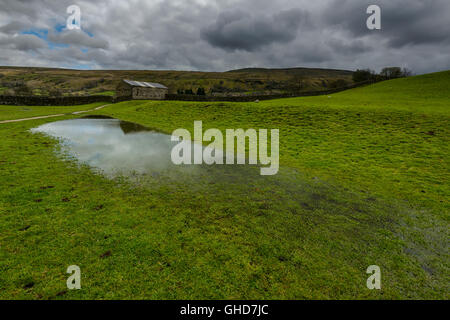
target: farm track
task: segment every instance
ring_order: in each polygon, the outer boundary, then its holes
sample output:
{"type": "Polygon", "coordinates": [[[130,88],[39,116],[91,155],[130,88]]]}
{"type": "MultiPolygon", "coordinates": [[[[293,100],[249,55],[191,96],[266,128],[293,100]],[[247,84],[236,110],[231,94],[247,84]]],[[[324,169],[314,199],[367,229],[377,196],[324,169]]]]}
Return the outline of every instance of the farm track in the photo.
{"type": "Polygon", "coordinates": [[[99,110],[112,104],[106,104],[92,109],[81,111],[71,112],[73,113],[57,114],[41,116],[26,118],[19,119],[7,120],[0,121],[0,124],[18,122],[26,121],[31,120],[43,119],[47,118],[58,117],[69,115],[76,115],[94,111],[99,110]]]}

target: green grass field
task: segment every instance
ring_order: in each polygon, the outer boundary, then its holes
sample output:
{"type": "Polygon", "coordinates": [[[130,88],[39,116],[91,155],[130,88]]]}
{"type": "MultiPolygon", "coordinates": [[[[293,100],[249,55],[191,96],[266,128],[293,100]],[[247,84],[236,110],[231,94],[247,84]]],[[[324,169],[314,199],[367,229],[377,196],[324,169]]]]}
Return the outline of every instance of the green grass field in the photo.
{"type": "MultiPolygon", "coordinates": [[[[29,129],[56,119],[46,119],[0,125],[0,298],[25,299],[124,299],[418,299],[449,299],[449,262],[448,247],[449,203],[450,71],[385,82],[328,96],[275,100],[257,103],[213,103],[134,101],[115,104],[93,113],[135,122],[169,133],[178,128],[192,129],[194,120],[203,120],[203,128],[255,128],[280,129],[280,173],[277,177],[253,178],[239,172],[188,179],[168,180],[148,176],[138,181],[118,178],[110,180],[56,154],[57,142],[42,135],[29,133],[29,129]],[[371,291],[366,288],[366,268],[373,264],[381,266],[382,290],[371,291]],[[79,265],[82,273],[82,290],[70,291],[66,289],[67,267],[73,264],[79,265]]],[[[40,106],[42,112],[54,113],[53,109],[40,106]]]]}
{"type": "Polygon", "coordinates": [[[84,105],[72,106],[12,106],[0,105],[0,121],[5,120],[21,119],[56,114],[65,114],[74,112],[79,111],[89,110],[107,104],[106,102],[104,103],[96,103],[84,105]]]}

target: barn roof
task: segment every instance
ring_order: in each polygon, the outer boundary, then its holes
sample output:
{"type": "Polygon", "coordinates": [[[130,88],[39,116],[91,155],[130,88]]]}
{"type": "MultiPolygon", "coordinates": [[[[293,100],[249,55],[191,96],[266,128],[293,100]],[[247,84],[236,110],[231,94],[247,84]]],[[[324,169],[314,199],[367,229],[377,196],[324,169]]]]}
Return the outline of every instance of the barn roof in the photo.
{"type": "Polygon", "coordinates": [[[164,89],[168,89],[167,87],[163,85],[158,83],[146,82],[137,81],[127,80],[122,80],[126,83],[132,86],[137,87],[146,87],[164,89]]]}

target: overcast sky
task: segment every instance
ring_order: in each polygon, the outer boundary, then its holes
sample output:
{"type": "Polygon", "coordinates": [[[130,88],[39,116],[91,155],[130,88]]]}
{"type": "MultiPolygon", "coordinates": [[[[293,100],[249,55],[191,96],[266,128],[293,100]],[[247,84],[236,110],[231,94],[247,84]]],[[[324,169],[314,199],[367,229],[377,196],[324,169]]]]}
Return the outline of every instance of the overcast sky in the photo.
{"type": "Polygon", "coordinates": [[[0,0],[0,65],[21,66],[40,66],[85,69],[147,69],[221,71],[245,67],[317,67],[343,69],[371,68],[378,71],[385,66],[396,66],[407,67],[417,74],[450,69],[450,0],[224,0],[0,0]],[[382,10],[382,30],[368,30],[366,26],[367,15],[366,10],[370,4],[378,4],[382,10]],[[67,15],[66,10],[69,5],[78,5],[81,9],[81,30],[67,30],[66,25],[67,15]]]}

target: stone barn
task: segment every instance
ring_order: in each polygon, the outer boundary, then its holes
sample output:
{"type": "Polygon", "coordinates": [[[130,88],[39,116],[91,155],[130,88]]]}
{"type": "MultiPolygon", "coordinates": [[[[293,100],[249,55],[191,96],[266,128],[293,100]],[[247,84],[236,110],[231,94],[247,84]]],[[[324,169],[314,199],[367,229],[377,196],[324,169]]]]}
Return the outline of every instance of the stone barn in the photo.
{"type": "Polygon", "coordinates": [[[161,100],[165,99],[168,92],[168,88],[161,84],[157,83],[136,81],[127,80],[123,80],[116,88],[116,94],[118,97],[127,96],[137,100],[161,100]]]}

